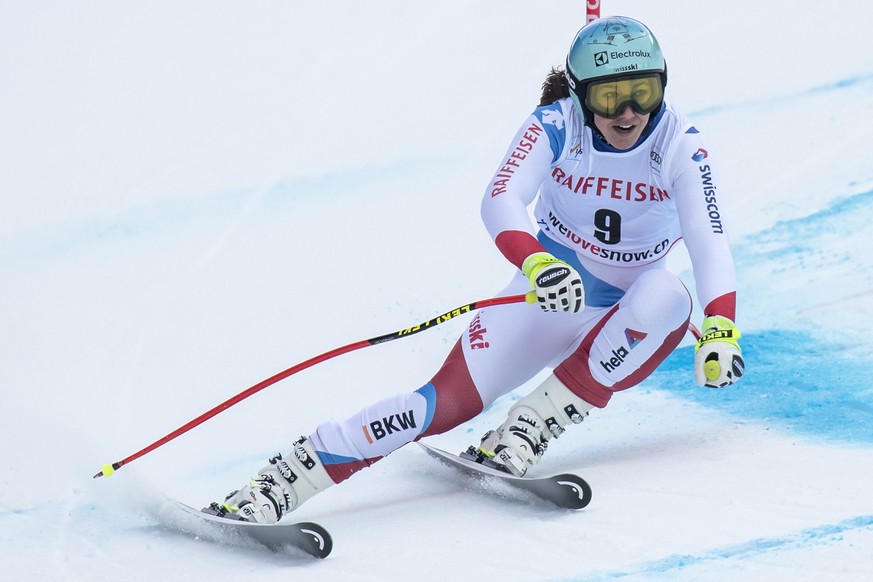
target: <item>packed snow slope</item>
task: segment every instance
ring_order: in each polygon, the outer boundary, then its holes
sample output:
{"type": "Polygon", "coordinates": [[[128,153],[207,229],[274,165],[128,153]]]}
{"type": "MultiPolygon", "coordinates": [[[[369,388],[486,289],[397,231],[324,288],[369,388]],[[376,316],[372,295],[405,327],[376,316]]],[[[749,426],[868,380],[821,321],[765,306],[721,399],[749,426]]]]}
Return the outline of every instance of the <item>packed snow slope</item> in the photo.
{"type": "MultiPolygon", "coordinates": [[[[679,348],[655,375],[555,442],[537,473],[578,471],[594,488],[594,501],[584,511],[564,513],[494,487],[471,484],[409,446],[304,505],[294,517],[320,522],[334,533],[335,552],[324,562],[207,542],[177,531],[168,498],[202,506],[239,486],[270,456],[330,417],[346,417],[371,401],[419,387],[434,373],[467,320],[460,318],[420,335],[348,354],[284,380],[104,479],[91,479],[103,464],[122,459],[266,377],[332,348],[413,325],[500,289],[513,271],[492,245],[478,218],[479,198],[517,127],[536,103],[545,72],[561,62],[584,17],[584,2],[501,0],[418,2],[100,2],[0,2],[0,319],[0,378],[5,404],[0,471],[0,576],[5,580],[421,580],[864,580],[873,569],[873,413],[871,321],[873,181],[869,142],[873,126],[873,47],[869,2],[604,2],[603,13],[639,17],[657,32],[670,66],[668,97],[692,117],[721,163],[736,260],[747,375],[736,387],[708,391],[692,385],[690,341],[679,348]]],[[[458,451],[495,425],[527,385],[495,403],[478,418],[430,442],[458,451]]],[[[692,286],[685,249],[677,249],[670,264],[692,286]]]]}

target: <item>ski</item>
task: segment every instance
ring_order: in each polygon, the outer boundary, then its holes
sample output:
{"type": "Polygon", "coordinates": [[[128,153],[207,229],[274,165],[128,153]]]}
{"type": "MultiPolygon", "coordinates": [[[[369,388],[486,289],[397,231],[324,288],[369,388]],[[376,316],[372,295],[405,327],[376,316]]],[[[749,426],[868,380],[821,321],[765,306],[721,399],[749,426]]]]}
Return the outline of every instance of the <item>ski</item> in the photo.
{"type": "Polygon", "coordinates": [[[277,553],[291,548],[295,548],[313,557],[326,558],[332,550],[332,538],[325,528],[315,523],[309,522],[261,524],[211,514],[206,510],[199,510],[177,501],[176,505],[189,515],[199,519],[190,527],[182,527],[199,537],[222,543],[231,543],[235,540],[251,540],[277,553]]]}
{"type": "Polygon", "coordinates": [[[542,477],[518,477],[502,471],[484,465],[480,463],[426,444],[418,442],[426,453],[461,472],[479,479],[495,479],[507,484],[512,487],[526,491],[561,508],[572,509],[580,509],[585,507],[590,503],[592,496],[592,490],[588,483],[578,475],[567,473],[542,477]]]}

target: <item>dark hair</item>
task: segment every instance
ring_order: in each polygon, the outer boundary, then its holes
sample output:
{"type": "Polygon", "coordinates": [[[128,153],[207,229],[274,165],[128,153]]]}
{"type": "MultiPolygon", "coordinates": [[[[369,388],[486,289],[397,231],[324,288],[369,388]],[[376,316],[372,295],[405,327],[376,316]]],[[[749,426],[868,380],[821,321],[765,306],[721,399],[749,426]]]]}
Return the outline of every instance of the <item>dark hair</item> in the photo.
{"type": "Polygon", "coordinates": [[[570,96],[569,87],[564,71],[562,67],[552,67],[550,71],[542,85],[542,93],[539,106],[543,106],[551,104],[560,99],[565,98],[570,96]]]}

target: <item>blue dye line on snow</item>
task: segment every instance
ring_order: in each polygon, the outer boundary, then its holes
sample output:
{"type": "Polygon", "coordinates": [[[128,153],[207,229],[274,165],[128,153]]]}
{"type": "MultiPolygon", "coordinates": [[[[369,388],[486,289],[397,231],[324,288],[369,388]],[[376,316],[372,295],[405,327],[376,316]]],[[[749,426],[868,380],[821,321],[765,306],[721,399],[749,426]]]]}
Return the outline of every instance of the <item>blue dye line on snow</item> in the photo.
{"type": "Polygon", "coordinates": [[[743,543],[716,548],[699,554],[678,554],[642,564],[632,570],[597,573],[578,578],[562,579],[566,582],[593,582],[599,580],[611,580],[629,577],[652,576],[673,572],[709,562],[735,559],[744,560],[776,551],[788,551],[798,549],[803,549],[828,543],[848,532],[873,529],[873,515],[863,515],[850,518],[834,524],[827,524],[806,529],[781,537],[754,539],[743,543]]]}
{"type": "Polygon", "coordinates": [[[679,349],[669,356],[648,381],[653,387],[675,393],[686,399],[745,418],[772,422],[776,428],[843,441],[873,444],[873,390],[870,386],[869,364],[839,357],[840,347],[824,345],[820,340],[797,331],[775,330],[766,332],[745,334],[742,341],[744,356],[748,364],[746,376],[737,384],[719,389],[704,389],[694,385],[692,375],[693,347],[679,349]]]}
{"type": "MultiPolygon", "coordinates": [[[[676,350],[658,369],[648,382],[653,387],[673,392],[685,398],[742,417],[767,421],[799,433],[864,444],[873,443],[873,391],[869,371],[873,365],[869,358],[859,354],[847,355],[846,346],[869,339],[843,337],[844,345],[839,345],[805,329],[802,321],[787,316],[785,321],[796,321],[798,328],[747,332],[741,341],[747,366],[742,383],[720,389],[703,389],[695,386],[691,377],[692,347],[676,350]]],[[[735,248],[739,276],[743,276],[743,267],[756,276],[776,280],[785,272],[796,279],[799,273],[815,278],[847,282],[851,272],[855,287],[842,288],[834,284],[834,293],[855,293],[868,291],[873,283],[873,266],[864,242],[873,210],[873,190],[834,201],[830,206],[805,217],[776,223],[773,227],[749,237],[735,248]]],[[[768,292],[757,287],[753,292],[758,294],[768,292]]],[[[746,312],[755,310],[752,300],[746,312]]],[[[838,333],[840,321],[834,321],[838,333]]]]}
{"type": "Polygon", "coordinates": [[[804,89],[792,94],[781,96],[770,96],[759,99],[729,104],[716,105],[704,108],[691,113],[691,118],[696,118],[720,113],[734,109],[766,105],[773,107],[782,107],[786,100],[798,99],[844,89],[848,89],[868,83],[873,82],[873,73],[866,73],[809,88],[804,89]]]}
{"type": "Polygon", "coordinates": [[[861,237],[865,240],[869,233],[870,222],[873,217],[873,189],[835,200],[831,205],[805,217],[778,222],[769,229],[748,237],[743,244],[737,246],[736,255],[738,265],[751,261],[768,261],[776,268],[785,258],[793,258],[792,264],[810,264],[809,258],[826,252],[831,264],[853,262],[853,266],[869,260],[870,253],[865,244],[850,244],[852,237],[861,237]],[[822,252],[822,240],[835,238],[845,241],[842,245],[827,245],[822,252]],[[839,253],[830,252],[834,246],[840,249],[839,253]]]}
{"type": "MultiPolygon", "coordinates": [[[[293,203],[303,200],[327,200],[338,203],[344,196],[357,194],[363,188],[375,185],[383,186],[391,180],[402,180],[420,174],[434,165],[433,158],[400,162],[390,165],[335,172],[321,176],[293,178],[276,183],[259,193],[257,189],[245,189],[222,192],[178,200],[163,200],[156,204],[129,211],[113,220],[91,221],[20,239],[7,248],[0,247],[0,264],[44,259],[62,255],[86,246],[160,235],[164,233],[177,231],[205,218],[235,218],[242,212],[247,202],[256,195],[262,214],[272,215],[293,203]]],[[[445,165],[452,161],[440,159],[440,164],[445,165]]]]}
{"type": "Polygon", "coordinates": [[[197,198],[163,202],[131,211],[115,220],[93,221],[71,225],[54,231],[20,239],[10,248],[0,248],[0,264],[29,261],[37,261],[60,256],[91,245],[113,243],[152,236],[181,229],[201,217],[234,216],[240,213],[247,198],[252,195],[250,191],[231,191],[197,198]]]}

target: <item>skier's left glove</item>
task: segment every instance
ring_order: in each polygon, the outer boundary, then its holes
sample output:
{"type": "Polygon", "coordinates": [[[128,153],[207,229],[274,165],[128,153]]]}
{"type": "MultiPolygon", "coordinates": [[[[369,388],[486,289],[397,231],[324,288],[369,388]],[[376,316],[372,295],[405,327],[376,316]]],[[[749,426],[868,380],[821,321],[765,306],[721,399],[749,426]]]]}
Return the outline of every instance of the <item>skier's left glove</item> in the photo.
{"type": "Polygon", "coordinates": [[[696,344],[694,365],[695,373],[695,380],[698,385],[718,388],[735,383],[741,378],[744,372],[744,362],[738,342],[741,335],[731,320],[721,316],[709,316],[704,319],[701,337],[696,344]]]}

